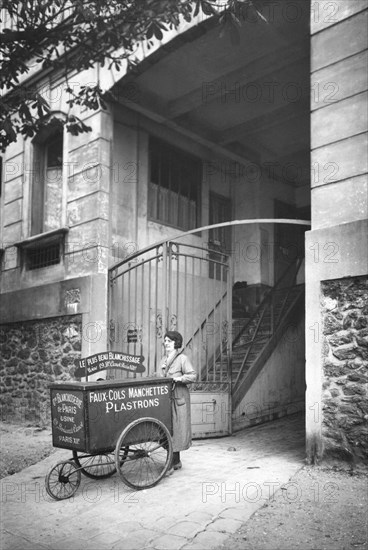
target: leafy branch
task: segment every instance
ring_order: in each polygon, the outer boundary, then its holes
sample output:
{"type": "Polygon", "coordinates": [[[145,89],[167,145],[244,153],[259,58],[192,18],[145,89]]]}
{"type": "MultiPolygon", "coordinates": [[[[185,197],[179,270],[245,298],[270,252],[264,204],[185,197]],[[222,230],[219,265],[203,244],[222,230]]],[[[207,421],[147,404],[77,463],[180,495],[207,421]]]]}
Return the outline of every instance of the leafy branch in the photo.
{"type": "MultiPolygon", "coordinates": [[[[3,0],[0,24],[0,88],[2,95],[0,102],[0,147],[2,151],[20,135],[32,137],[45,126],[51,116],[58,117],[71,133],[88,131],[88,127],[73,115],[53,113],[49,103],[37,90],[32,88],[25,78],[35,66],[41,70],[62,70],[66,77],[73,71],[81,72],[98,64],[120,70],[124,62],[128,64],[128,69],[134,67],[137,62],[134,56],[139,43],[146,40],[149,48],[153,39],[162,40],[166,31],[178,28],[182,19],[189,22],[200,13],[218,20],[221,37],[228,29],[234,45],[239,42],[239,29],[244,19],[242,15],[245,9],[255,9],[251,0],[10,0],[3,0]]],[[[70,109],[75,105],[82,105],[93,110],[105,107],[103,91],[98,83],[93,87],[82,87],[77,91],[69,88],[70,97],[68,104],[70,109]]]]}

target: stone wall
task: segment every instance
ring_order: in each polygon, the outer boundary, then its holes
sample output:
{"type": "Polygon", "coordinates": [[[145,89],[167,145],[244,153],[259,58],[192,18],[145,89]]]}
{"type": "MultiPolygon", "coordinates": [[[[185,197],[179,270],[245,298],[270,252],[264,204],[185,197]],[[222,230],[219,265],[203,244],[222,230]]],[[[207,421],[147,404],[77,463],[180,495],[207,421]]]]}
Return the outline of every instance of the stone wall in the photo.
{"type": "Polygon", "coordinates": [[[46,424],[50,423],[50,410],[48,385],[56,380],[61,381],[73,380],[74,366],[75,359],[81,357],[82,315],[75,315],[10,324],[0,325],[0,361],[1,389],[0,400],[2,420],[23,421],[28,421],[46,424]]]}
{"type": "Polygon", "coordinates": [[[325,456],[355,461],[368,458],[368,319],[368,276],[327,281],[322,283],[323,347],[323,392],[322,399],[323,417],[322,430],[325,456]]]}

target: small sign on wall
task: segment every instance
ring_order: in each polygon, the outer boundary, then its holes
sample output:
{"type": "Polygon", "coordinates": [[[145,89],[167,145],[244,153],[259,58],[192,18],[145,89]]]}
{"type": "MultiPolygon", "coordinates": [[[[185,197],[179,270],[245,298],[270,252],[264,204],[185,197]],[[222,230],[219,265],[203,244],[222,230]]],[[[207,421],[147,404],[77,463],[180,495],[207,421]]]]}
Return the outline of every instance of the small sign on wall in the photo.
{"type": "Polygon", "coordinates": [[[130,343],[137,343],[138,341],[138,329],[128,329],[127,332],[127,342],[130,343]]]}

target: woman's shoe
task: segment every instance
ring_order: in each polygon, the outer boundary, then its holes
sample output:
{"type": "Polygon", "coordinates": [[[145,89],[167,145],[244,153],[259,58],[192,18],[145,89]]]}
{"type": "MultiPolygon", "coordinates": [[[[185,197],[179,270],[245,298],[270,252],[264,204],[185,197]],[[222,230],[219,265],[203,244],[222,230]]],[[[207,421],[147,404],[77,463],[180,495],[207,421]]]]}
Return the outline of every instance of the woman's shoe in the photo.
{"type": "Polygon", "coordinates": [[[173,465],[173,469],[176,470],[178,470],[182,468],[182,464],[180,460],[179,462],[173,465]]]}

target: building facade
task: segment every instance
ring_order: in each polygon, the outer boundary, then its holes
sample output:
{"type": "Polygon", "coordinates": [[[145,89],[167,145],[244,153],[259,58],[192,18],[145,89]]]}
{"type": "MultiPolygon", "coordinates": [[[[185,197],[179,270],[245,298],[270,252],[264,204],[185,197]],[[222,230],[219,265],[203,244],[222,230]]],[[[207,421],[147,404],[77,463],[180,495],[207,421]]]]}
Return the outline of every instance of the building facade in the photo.
{"type": "MultiPolygon", "coordinates": [[[[3,373],[2,417],[48,418],[48,382],[73,379],[76,359],[113,349],[146,355],[147,374],[151,375],[160,356],[163,331],[171,327],[181,331],[200,372],[200,386],[193,400],[210,424],[219,413],[235,429],[305,409],[308,460],[317,462],[325,453],[351,459],[366,457],[368,298],[367,275],[367,146],[366,0],[319,2],[261,3],[267,26],[250,11],[236,40],[229,35],[221,36],[212,18],[196,19],[139,52],[142,60],[136,73],[116,73],[99,68],[70,76],[69,83],[99,82],[109,92],[106,109],[77,113],[92,130],[77,137],[63,132],[56,123],[32,141],[19,139],[4,154],[1,194],[1,357],[3,373]],[[218,401],[226,385],[224,408],[215,410],[208,402],[218,401]],[[275,319],[269,337],[263,320],[275,319]],[[282,290],[293,287],[302,291],[295,296],[282,290]],[[280,306],[284,314],[275,318],[275,309],[280,306]],[[226,375],[221,375],[223,349],[226,375]],[[256,350],[254,341],[264,345],[256,350]]],[[[56,112],[65,112],[68,97],[64,80],[57,74],[33,73],[28,81],[43,90],[56,112]]]]}

